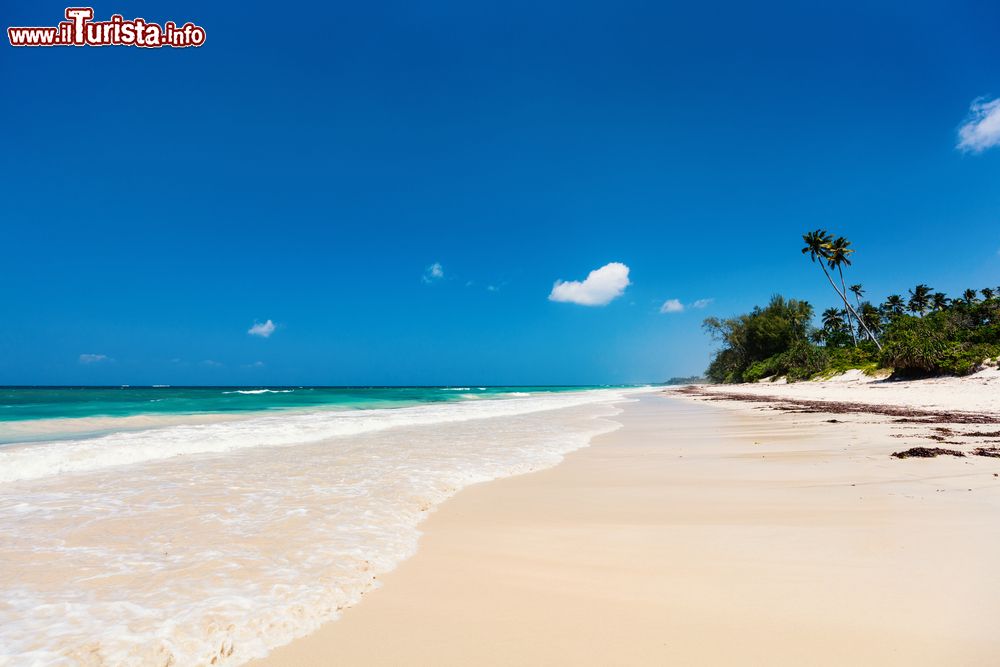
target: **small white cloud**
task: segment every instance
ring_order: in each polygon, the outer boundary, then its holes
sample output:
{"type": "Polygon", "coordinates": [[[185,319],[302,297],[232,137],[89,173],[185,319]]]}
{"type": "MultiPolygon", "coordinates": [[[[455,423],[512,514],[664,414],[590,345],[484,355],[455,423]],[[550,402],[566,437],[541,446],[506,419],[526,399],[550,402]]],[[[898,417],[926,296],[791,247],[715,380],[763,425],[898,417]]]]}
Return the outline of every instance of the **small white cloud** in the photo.
{"type": "Polygon", "coordinates": [[[995,146],[1000,145],[1000,98],[992,100],[980,98],[973,101],[970,107],[969,116],[958,132],[959,138],[957,148],[967,152],[978,153],[995,146]]]}
{"type": "Polygon", "coordinates": [[[704,309],[714,302],[714,298],[703,298],[686,305],[678,299],[672,298],[665,301],[661,306],[659,312],[662,313],[677,313],[684,312],[687,308],[704,309]]]}
{"type": "Polygon", "coordinates": [[[205,360],[201,362],[204,366],[208,367],[217,368],[224,366],[222,363],[214,360],[205,360]]]}
{"type": "Polygon", "coordinates": [[[568,302],[588,306],[602,306],[621,296],[630,284],[629,275],[629,267],[620,262],[612,262],[590,272],[584,281],[567,281],[557,280],[550,293],[549,300],[559,302],[568,302]]]}
{"type": "Polygon", "coordinates": [[[676,313],[683,312],[685,308],[684,304],[677,299],[667,299],[662,305],[660,309],[660,313],[676,313]]]}
{"type": "Polygon", "coordinates": [[[443,267],[440,262],[435,262],[426,268],[422,278],[423,282],[427,283],[431,283],[441,279],[444,277],[443,267]]]}
{"type": "Polygon", "coordinates": [[[108,356],[103,354],[80,354],[78,359],[80,364],[92,364],[104,362],[109,361],[108,356]]]}
{"type": "Polygon", "coordinates": [[[261,361],[256,361],[250,364],[246,364],[242,367],[251,369],[256,368],[263,368],[265,365],[265,363],[261,361]]]}
{"type": "Polygon", "coordinates": [[[268,338],[272,335],[276,328],[276,325],[269,319],[263,323],[255,322],[253,326],[246,332],[250,335],[262,337],[264,338],[268,338]]]}
{"type": "Polygon", "coordinates": [[[500,291],[498,287],[494,285],[487,285],[486,290],[490,292],[495,292],[500,291]]]}

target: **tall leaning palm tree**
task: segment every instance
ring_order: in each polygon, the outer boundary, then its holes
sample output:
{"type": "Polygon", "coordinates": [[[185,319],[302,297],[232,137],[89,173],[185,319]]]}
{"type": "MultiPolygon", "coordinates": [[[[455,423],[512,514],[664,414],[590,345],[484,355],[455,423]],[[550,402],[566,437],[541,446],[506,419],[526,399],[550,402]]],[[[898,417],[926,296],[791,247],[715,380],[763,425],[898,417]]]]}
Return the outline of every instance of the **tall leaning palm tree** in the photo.
{"type": "MultiPolygon", "coordinates": [[[[857,313],[853,309],[849,303],[845,293],[838,288],[824,263],[829,264],[833,241],[831,235],[824,230],[818,229],[801,236],[806,245],[802,249],[802,254],[808,254],[813,262],[818,262],[821,269],[832,287],[844,303],[847,309],[857,317],[857,313]]],[[[881,351],[881,344],[872,336],[875,345],[881,351]]]]}
{"type": "MultiPolygon", "coordinates": [[[[864,294],[864,290],[862,284],[854,284],[849,287],[849,290],[853,293],[855,297],[856,309],[860,316],[859,319],[864,319],[864,313],[862,307],[861,298],[864,294]]],[[[866,321],[869,329],[876,330],[876,327],[872,326],[870,321],[866,321]]]]}
{"type": "MultiPolygon", "coordinates": [[[[827,244],[827,255],[826,262],[831,269],[838,269],[841,286],[840,293],[847,311],[853,342],[857,347],[857,335],[851,315],[857,316],[846,297],[847,291],[843,271],[843,265],[851,266],[850,256],[854,251],[849,247],[850,243],[845,237],[838,237],[827,244]]],[[[860,317],[858,319],[860,326],[860,317]]]]}

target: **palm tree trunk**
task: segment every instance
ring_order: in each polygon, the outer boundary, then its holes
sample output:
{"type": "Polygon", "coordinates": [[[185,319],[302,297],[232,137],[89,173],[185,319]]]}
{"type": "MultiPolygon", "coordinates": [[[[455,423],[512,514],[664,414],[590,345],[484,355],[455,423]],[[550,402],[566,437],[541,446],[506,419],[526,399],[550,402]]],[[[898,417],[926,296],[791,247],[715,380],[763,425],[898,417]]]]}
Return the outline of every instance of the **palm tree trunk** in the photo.
{"type": "Polygon", "coordinates": [[[837,293],[841,295],[848,313],[849,326],[851,330],[854,346],[857,347],[857,336],[856,331],[851,315],[853,309],[851,308],[846,296],[847,290],[843,275],[842,269],[838,264],[838,269],[842,285],[842,291],[837,293]]]}
{"type": "MultiPolygon", "coordinates": [[[[850,312],[851,311],[857,318],[857,314],[849,303],[846,297],[836,285],[836,284],[822,262],[818,262],[823,271],[835,292],[841,297],[850,312]]],[[[872,337],[877,348],[881,353],[882,347],[878,340],[872,337]]],[[[858,319],[861,324],[871,336],[871,332],[866,325],[858,316],[858,319]]]]}
{"type": "MultiPolygon", "coordinates": [[[[855,298],[857,307],[857,311],[860,315],[861,306],[860,299],[857,293],[855,293],[855,298]]],[[[843,284],[843,278],[841,273],[842,281],[843,284]]]]}

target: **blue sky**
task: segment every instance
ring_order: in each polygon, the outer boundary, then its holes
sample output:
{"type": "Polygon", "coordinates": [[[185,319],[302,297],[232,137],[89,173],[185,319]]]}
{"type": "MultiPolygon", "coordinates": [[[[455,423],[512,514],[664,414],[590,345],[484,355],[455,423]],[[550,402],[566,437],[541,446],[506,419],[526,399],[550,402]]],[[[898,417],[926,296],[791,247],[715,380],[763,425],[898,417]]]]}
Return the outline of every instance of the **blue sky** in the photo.
{"type": "MultiPolygon", "coordinates": [[[[945,292],[1000,284],[1000,140],[993,107],[982,106],[965,151],[956,146],[972,105],[1000,97],[1000,8],[994,3],[721,3],[702,5],[655,2],[505,3],[127,3],[94,6],[99,20],[117,12],[157,22],[190,20],[206,28],[207,43],[199,49],[72,48],[0,50],[4,147],[0,154],[0,383],[403,384],[643,382],[702,372],[713,348],[699,327],[705,315],[733,315],[777,293],[808,299],[820,310],[834,303],[818,269],[799,254],[801,232],[821,226],[853,239],[857,252],[850,278],[878,299],[923,281],[945,292]],[[549,299],[556,281],[579,281],[612,262],[628,266],[627,287],[613,270],[590,306],[570,302],[589,287],[563,287],[570,301],[549,299]],[[257,323],[270,335],[247,333],[257,323]]],[[[2,10],[3,25],[56,25],[65,5],[21,1],[2,10]]]]}

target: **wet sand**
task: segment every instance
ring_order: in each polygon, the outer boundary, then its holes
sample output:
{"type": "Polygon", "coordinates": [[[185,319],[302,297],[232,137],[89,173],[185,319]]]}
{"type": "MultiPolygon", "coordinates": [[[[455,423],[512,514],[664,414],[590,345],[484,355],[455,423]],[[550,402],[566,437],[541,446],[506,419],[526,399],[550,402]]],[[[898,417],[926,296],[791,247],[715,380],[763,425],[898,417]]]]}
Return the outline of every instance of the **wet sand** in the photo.
{"type": "Polygon", "coordinates": [[[718,404],[655,393],[624,405],[620,430],[599,437],[555,468],[467,488],[439,508],[424,524],[418,553],[381,579],[382,587],[314,634],[278,649],[255,665],[746,664],[996,664],[1000,644],[994,621],[1000,617],[1000,580],[994,575],[1000,552],[1000,459],[947,457],[899,460],[889,454],[920,440],[927,427],[892,423],[890,418],[864,414],[837,415],[786,413],[752,405],[718,404]]]}

